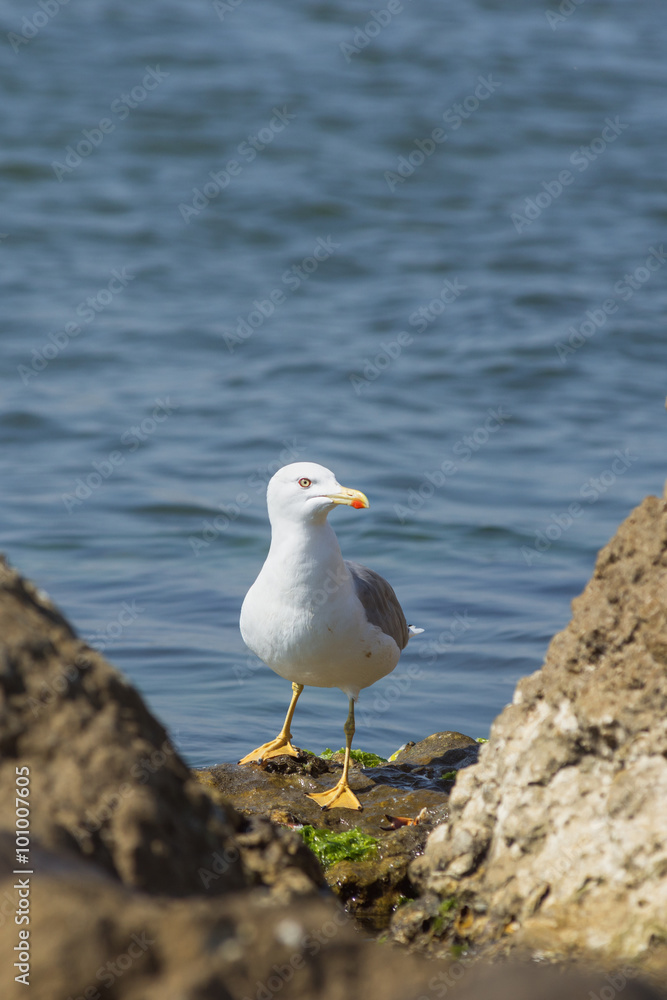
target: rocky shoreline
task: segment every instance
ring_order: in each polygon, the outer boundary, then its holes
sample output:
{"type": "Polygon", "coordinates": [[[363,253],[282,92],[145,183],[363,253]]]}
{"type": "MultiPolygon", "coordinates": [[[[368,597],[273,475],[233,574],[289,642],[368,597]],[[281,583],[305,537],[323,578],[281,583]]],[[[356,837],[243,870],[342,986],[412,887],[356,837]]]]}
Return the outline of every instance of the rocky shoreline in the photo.
{"type": "Polygon", "coordinates": [[[46,596],[0,560],[0,994],[19,997],[26,984],[38,1000],[190,998],[350,998],[381,994],[384,1000],[493,995],[498,998],[585,996],[646,1000],[667,994],[667,508],[664,500],[648,496],[599,554],[592,580],[573,604],[573,621],[552,640],[542,669],[522,680],[484,745],[460,733],[436,733],[409,745],[391,760],[355,765],[350,784],[363,794],[364,812],[322,811],[302,792],[332,785],[341,766],[336,754],[328,761],[307,753],[258,765],[223,764],[191,773],[135,689],[98,653],[88,648],[46,596]]]}
{"type": "Polygon", "coordinates": [[[247,817],[268,816],[275,824],[294,829],[309,827],[336,834],[356,829],[370,841],[363,857],[346,857],[324,866],[324,879],[348,911],[366,930],[385,931],[396,908],[418,894],[408,874],[409,864],[423,852],[429,833],[447,817],[449,796],[458,770],[477,761],[479,742],[461,734],[448,732],[434,735],[398,753],[392,761],[365,767],[355,762],[349,775],[352,789],[363,794],[364,812],[336,809],[325,812],[305,794],[333,786],[342,770],[342,752],[327,760],[302,751],[297,759],[285,755],[261,765],[222,764],[196,772],[198,779],[224,803],[232,802],[237,810],[247,817]]]}

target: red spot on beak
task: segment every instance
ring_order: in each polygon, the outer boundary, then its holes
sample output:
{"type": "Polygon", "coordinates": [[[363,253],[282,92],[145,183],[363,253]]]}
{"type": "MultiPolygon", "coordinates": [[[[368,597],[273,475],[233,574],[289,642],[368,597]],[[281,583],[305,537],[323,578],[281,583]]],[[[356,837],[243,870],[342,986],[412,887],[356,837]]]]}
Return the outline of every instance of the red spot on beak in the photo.
{"type": "Polygon", "coordinates": [[[351,502],[351,506],[356,509],[363,509],[364,506],[362,502],[358,500],[354,500],[351,502]]]}

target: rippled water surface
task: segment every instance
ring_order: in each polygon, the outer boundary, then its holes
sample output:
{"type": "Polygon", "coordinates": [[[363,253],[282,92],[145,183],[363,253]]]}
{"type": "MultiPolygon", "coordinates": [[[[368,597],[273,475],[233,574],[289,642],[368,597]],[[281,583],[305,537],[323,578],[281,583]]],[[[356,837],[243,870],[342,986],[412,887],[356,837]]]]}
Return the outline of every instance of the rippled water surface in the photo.
{"type": "MultiPolygon", "coordinates": [[[[361,694],[356,744],[383,753],[445,727],[484,736],[521,675],[538,668],[550,637],[569,619],[571,600],[589,579],[597,550],[642,496],[663,490],[666,240],[664,108],[667,30],[658,0],[587,0],[564,17],[557,3],[404,1],[371,13],[350,2],[131,3],[127,0],[88,0],[47,14],[37,5],[11,0],[0,11],[4,141],[0,150],[2,326],[0,441],[3,547],[14,564],[44,587],[86,636],[134,680],[194,765],[235,758],[278,729],[290,686],[246,653],[237,626],[241,600],[263,561],[269,538],[263,491],[273,469],[298,457],[321,462],[371,498],[370,511],[336,510],[331,516],[346,556],[368,563],[391,579],[411,621],[427,630],[405,653],[396,673],[361,694]]],[[[307,689],[292,728],[297,742],[315,750],[340,745],[347,704],[338,690],[307,689]]]]}

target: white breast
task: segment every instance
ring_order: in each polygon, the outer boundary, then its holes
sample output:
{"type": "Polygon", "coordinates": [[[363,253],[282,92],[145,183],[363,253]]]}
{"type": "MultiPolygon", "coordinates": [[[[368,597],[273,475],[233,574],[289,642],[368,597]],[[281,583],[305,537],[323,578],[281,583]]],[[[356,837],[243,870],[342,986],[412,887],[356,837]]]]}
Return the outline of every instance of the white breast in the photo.
{"type": "Polygon", "coordinates": [[[393,639],[368,622],[363,608],[355,592],[351,576],[343,561],[334,533],[326,523],[313,539],[311,531],[307,539],[290,538],[285,545],[273,547],[257,579],[248,592],[242,607],[240,625],[244,642],[272,669],[281,676],[300,684],[324,687],[338,687],[356,699],[360,688],[368,686],[395,668],[401,652],[393,639]]]}

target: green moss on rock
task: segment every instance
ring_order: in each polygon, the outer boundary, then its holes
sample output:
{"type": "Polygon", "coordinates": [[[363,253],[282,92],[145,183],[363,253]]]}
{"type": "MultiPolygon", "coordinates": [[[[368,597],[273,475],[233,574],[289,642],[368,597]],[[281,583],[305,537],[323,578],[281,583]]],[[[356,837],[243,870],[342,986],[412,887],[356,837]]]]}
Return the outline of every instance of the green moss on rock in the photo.
{"type": "Polygon", "coordinates": [[[320,829],[307,825],[302,828],[300,832],[306,844],[325,868],[343,860],[354,861],[362,860],[377,848],[377,839],[364,833],[357,827],[338,833],[324,829],[320,829]]]}
{"type": "MultiPolygon", "coordinates": [[[[351,749],[350,754],[351,759],[361,764],[365,767],[375,767],[387,763],[387,759],[371,752],[367,752],[359,749],[351,749]]],[[[344,755],[345,747],[335,752],[330,748],[326,748],[319,756],[323,759],[328,760],[338,754],[344,755]]]]}

